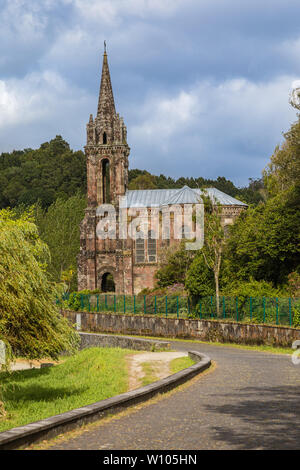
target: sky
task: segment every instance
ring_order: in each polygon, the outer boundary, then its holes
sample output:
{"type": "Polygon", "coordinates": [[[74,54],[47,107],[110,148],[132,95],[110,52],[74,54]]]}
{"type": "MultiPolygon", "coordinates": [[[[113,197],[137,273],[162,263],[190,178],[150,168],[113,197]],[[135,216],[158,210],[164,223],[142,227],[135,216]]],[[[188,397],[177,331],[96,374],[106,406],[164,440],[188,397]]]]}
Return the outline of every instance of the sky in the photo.
{"type": "Polygon", "coordinates": [[[145,169],[153,173],[175,177],[186,176],[213,178],[224,176],[239,186],[248,185],[248,178],[258,178],[277,145],[283,141],[283,134],[297,118],[296,110],[289,105],[289,95],[292,82],[300,79],[300,0],[171,0],[0,0],[0,153],[15,149],[34,148],[60,134],[74,150],[83,149],[86,142],[86,125],[90,114],[96,113],[100,82],[104,40],[106,40],[108,57],[117,112],[123,117],[128,131],[128,143],[131,149],[130,168],[145,169]]]}

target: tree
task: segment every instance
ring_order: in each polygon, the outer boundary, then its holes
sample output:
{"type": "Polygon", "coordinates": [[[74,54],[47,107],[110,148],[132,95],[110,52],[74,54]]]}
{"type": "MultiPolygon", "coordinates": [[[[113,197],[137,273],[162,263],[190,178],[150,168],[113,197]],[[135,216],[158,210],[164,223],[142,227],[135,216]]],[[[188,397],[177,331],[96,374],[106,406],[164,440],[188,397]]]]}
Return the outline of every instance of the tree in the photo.
{"type": "Polygon", "coordinates": [[[158,270],[155,275],[156,280],[159,287],[164,287],[169,286],[175,284],[184,284],[188,270],[191,264],[192,260],[195,255],[193,251],[185,249],[185,242],[182,242],[179,247],[171,247],[163,253],[161,253],[160,262],[160,266],[158,270]]]}
{"type": "Polygon", "coordinates": [[[37,205],[35,212],[36,221],[39,231],[41,239],[48,245],[50,251],[51,257],[48,267],[48,271],[51,275],[53,280],[57,282],[62,280],[67,282],[70,290],[77,290],[77,256],[79,252],[80,244],[80,223],[84,216],[84,210],[86,206],[86,198],[78,193],[67,199],[59,198],[46,210],[37,205]]]}
{"type": "Polygon", "coordinates": [[[275,287],[284,286],[288,281],[290,274],[299,272],[300,266],[300,119],[284,134],[285,140],[281,147],[276,147],[270,162],[263,173],[266,192],[267,197],[255,207],[251,207],[241,215],[231,230],[231,234],[227,243],[226,254],[232,275],[239,279],[247,282],[252,278],[258,281],[267,281],[272,283],[275,287]]]}
{"type": "Polygon", "coordinates": [[[185,286],[189,293],[191,295],[195,297],[202,297],[214,295],[215,289],[213,272],[207,266],[204,260],[203,254],[200,250],[195,257],[192,262],[187,272],[185,283],[185,286]]]}
{"type": "Polygon", "coordinates": [[[299,187],[300,183],[300,116],[298,121],[293,124],[288,132],[284,134],[285,140],[281,147],[277,146],[271,158],[270,162],[264,171],[264,180],[270,196],[275,196],[289,189],[299,187]]]}
{"type": "Polygon", "coordinates": [[[63,140],[61,136],[57,136],[49,142],[43,143],[38,150],[26,149],[22,151],[14,151],[10,153],[2,153],[0,156],[0,207],[14,207],[22,203],[30,206],[39,200],[43,208],[49,207],[58,197],[67,198],[73,195],[78,191],[85,195],[86,191],[86,162],[85,157],[82,151],[75,152],[71,150],[68,143],[63,140]]]}
{"type": "Polygon", "coordinates": [[[243,280],[248,280],[252,277],[257,280],[265,280],[271,282],[276,286],[284,284],[287,280],[289,273],[298,269],[300,261],[300,191],[293,188],[282,192],[254,208],[250,208],[242,214],[231,228],[231,233],[226,246],[226,253],[232,274],[236,278],[243,280]]]}
{"type": "Polygon", "coordinates": [[[157,186],[155,182],[155,177],[152,175],[148,173],[144,174],[139,174],[136,178],[132,179],[130,183],[129,184],[129,188],[130,190],[153,189],[157,189],[157,186]]]}
{"type": "Polygon", "coordinates": [[[201,250],[206,266],[212,271],[214,275],[216,297],[217,313],[219,315],[219,281],[222,258],[225,236],[221,221],[221,214],[222,208],[217,202],[204,195],[203,200],[205,209],[204,226],[204,245],[201,250]]]}
{"type": "Polygon", "coordinates": [[[0,338],[9,345],[13,353],[32,359],[36,359],[49,356],[55,360],[62,351],[73,351],[77,345],[78,335],[69,325],[66,319],[62,317],[55,302],[56,296],[59,292],[59,287],[50,281],[46,271],[46,267],[49,260],[49,251],[47,245],[39,239],[37,227],[33,222],[33,213],[28,211],[20,218],[16,218],[14,211],[2,210],[0,216],[0,338]]]}

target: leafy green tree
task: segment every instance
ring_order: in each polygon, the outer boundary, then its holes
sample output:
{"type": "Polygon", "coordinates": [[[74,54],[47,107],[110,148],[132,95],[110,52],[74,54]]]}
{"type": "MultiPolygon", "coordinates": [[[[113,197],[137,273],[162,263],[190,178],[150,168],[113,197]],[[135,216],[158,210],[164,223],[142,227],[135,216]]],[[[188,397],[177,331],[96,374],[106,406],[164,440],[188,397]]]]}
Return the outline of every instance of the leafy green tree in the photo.
{"type": "Polygon", "coordinates": [[[9,345],[13,353],[32,359],[36,358],[49,357],[56,359],[62,351],[73,351],[78,341],[78,336],[59,312],[55,302],[56,295],[60,292],[58,287],[50,281],[46,271],[46,267],[49,260],[49,251],[47,245],[39,239],[37,227],[33,222],[33,215],[29,212],[23,214],[22,218],[17,219],[14,212],[6,210],[1,210],[0,216],[0,338],[9,345]]]}
{"type": "Polygon", "coordinates": [[[264,172],[265,184],[271,197],[291,189],[299,187],[300,183],[300,116],[298,121],[292,125],[290,130],[284,134],[285,140],[281,147],[277,146],[270,162],[264,172]]]}
{"type": "Polygon", "coordinates": [[[129,183],[129,189],[131,190],[152,189],[157,189],[157,186],[155,182],[155,177],[148,173],[146,174],[140,174],[129,183]]]}
{"type": "Polygon", "coordinates": [[[48,266],[48,270],[54,280],[58,282],[62,280],[66,282],[68,289],[77,290],[77,256],[79,252],[80,244],[80,223],[84,216],[84,210],[86,206],[86,198],[78,193],[66,200],[59,198],[50,206],[48,210],[43,209],[38,205],[35,212],[36,220],[41,238],[48,246],[51,254],[51,259],[48,266]]]}
{"type": "Polygon", "coordinates": [[[26,149],[22,151],[14,151],[10,153],[2,153],[0,156],[0,203],[2,208],[9,206],[14,207],[20,204],[31,205],[35,203],[39,200],[43,207],[49,207],[58,197],[67,198],[73,195],[78,191],[85,195],[86,191],[86,162],[85,157],[82,151],[75,152],[71,150],[68,143],[63,140],[61,136],[57,136],[49,142],[43,143],[38,150],[26,149]]]}
{"type": "Polygon", "coordinates": [[[275,151],[268,166],[264,171],[264,185],[266,189],[264,202],[250,208],[241,215],[231,230],[231,235],[228,241],[226,253],[232,276],[248,282],[252,278],[258,281],[267,281],[278,287],[287,283],[290,273],[299,272],[300,264],[300,118],[284,136],[285,140],[281,147],[276,147],[275,151]]]}
{"type": "Polygon", "coordinates": [[[204,260],[203,254],[200,250],[193,260],[187,272],[185,283],[185,286],[191,296],[196,297],[204,297],[214,295],[215,291],[214,279],[213,272],[207,266],[204,260]]]}
{"type": "Polygon", "coordinates": [[[236,279],[232,280],[222,291],[223,295],[231,297],[238,297],[242,301],[251,297],[255,298],[256,297],[267,297],[274,298],[282,296],[283,292],[279,289],[274,288],[273,283],[262,280],[258,281],[250,277],[249,281],[240,281],[236,279]]]}
{"type": "Polygon", "coordinates": [[[169,286],[175,284],[184,284],[186,276],[192,260],[195,255],[191,250],[186,250],[184,241],[177,247],[172,247],[167,250],[162,254],[159,268],[155,275],[157,282],[158,287],[164,287],[169,286]]]}
{"type": "Polygon", "coordinates": [[[225,237],[224,230],[221,221],[221,216],[222,208],[216,201],[212,200],[204,194],[203,199],[205,211],[204,222],[204,244],[201,250],[205,264],[213,272],[214,278],[217,310],[217,314],[219,314],[219,282],[222,259],[225,237]]]}
{"type": "Polygon", "coordinates": [[[278,286],[286,282],[288,275],[299,267],[300,242],[299,238],[300,230],[300,195],[293,189],[281,193],[269,199],[265,204],[261,204],[255,208],[250,208],[240,216],[231,229],[231,234],[227,243],[226,253],[232,274],[238,279],[248,280],[252,277],[257,280],[265,280],[278,286]]]}

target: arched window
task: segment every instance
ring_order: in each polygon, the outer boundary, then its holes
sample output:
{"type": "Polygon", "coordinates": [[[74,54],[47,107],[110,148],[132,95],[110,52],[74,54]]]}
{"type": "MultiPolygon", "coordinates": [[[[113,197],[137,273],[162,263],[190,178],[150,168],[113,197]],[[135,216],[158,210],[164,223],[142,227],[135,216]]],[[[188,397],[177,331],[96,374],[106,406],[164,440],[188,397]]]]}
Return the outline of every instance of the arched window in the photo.
{"type": "Polygon", "coordinates": [[[103,134],[103,144],[107,144],[107,135],[105,131],[103,134]]]}
{"type": "Polygon", "coordinates": [[[104,292],[115,292],[115,285],[113,277],[111,273],[108,272],[103,274],[101,282],[101,291],[104,292]]]}
{"type": "Polygon", "coordinates": [[[153,230],[149,230],[148,235],[148,261],[151,262],[156,262],[156,256],[157,248],[156,244],[155,233],[153,230]]]}
{"type": "Polygon", "coordinates": [[[102,162],[102,197],[103,203],[110,203],[110,167],[109,160],[105,158],[102,162]]]}
{"type": "Polygon", "coordinates": [[[135,244],[136,258],[136,263],[141,263],[145,262],[145,241],[143,237],[143,233],[141,232],[139,232],[139,238],[136,238],[135,244]]]}

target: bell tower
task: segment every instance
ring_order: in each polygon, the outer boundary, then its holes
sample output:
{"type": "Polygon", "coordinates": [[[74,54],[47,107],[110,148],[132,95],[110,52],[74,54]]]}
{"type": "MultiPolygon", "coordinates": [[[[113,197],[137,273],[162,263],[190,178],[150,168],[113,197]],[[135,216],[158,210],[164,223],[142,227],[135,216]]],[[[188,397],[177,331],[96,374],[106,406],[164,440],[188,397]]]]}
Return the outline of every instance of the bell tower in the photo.
{"type": "Polygon", "coordinates": [[[128,158],[130,150],[127,141],[127,131],[123,119],[116,112],[107,57],[106,48],[105,48],[103,59],[102,73],[97,113],[95,120],[91,114],[87,127],[87,143],[85,150],[87,161],[88,207],[94,207],[100,204],[109,203],[116,205],[118,202],[118,197],[125,194],[128,184],[128,158]]]}
{"type": "Polygon", "coordinates": [[[116,292],[124,292],[129,288],[125,286],[126,280],[122,274],[132,262],[124,253],[126,242],[118,239],[98,239],[96,229],[99,218],[96,211],[98,206],[105,204],[113,204],[118,215],[119,197],[125,195],[128,185],[128,160],[130,149],[127,143],[127,131],[123,119],[116,112],[106,50],[106,43],[105,46],[103,58],[101,82],[96,116],[90,115],[89,121],[87,125],[87,142],[85,148],[85,152],[87,164],[87,207],[85,211],[85,216],[80,226],[80,252],[78,256],[78,290],[102,288],[105,279],[113,278],[116,288],[116,292]]]}

